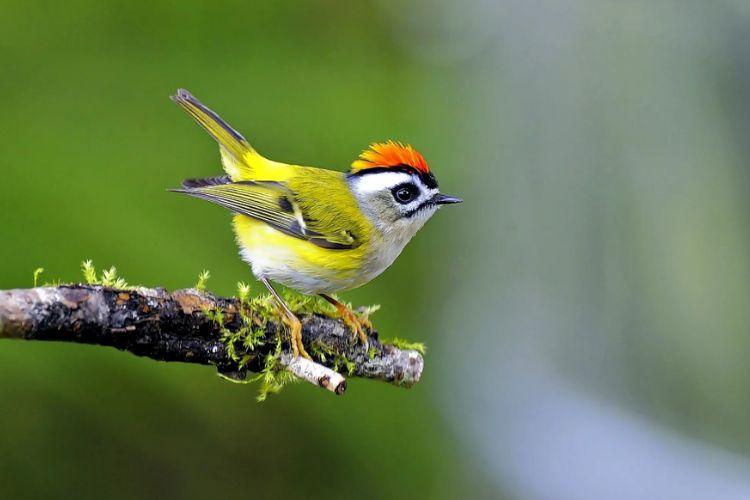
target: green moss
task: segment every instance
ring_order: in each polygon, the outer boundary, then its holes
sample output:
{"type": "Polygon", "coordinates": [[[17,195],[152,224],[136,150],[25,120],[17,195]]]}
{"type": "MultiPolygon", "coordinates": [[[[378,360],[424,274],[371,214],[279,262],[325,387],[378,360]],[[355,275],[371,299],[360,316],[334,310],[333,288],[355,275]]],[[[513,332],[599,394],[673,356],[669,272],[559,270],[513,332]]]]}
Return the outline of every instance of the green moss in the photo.
{"type": "Polygon", "coordinates": [[[317,360],[322,363],[325,363],[331,357],[335,355],[335,352],[329,346],[322,342],[318,340],[315,341],[310,344],[310,354],[313,359],[317,360]]]}
{"type": "Polygon", "coordinates": [[[202,292],[206,292],[206,286],[207,282],[210,278],[210,272],[207,270],[203,270],[199,275],[198,280],[194,288],[202,292]]]}
{"type": "Polygon", "coordinates": [[[96,270],[91,260],[87,260],[82,263],[82,272],[84,279],[88,284],[93,285],[99,284],[97,275],[96,270]]]}
{"type": "MultiPolygon", "coordinates": [[[[241,326],[233,331],[225,325],[225,319],[222,311],[204,308],[202,312],[208,319],[216,324],[220,331],[222,342],[226,345],[227,354],[237,365],[239,369],[245,368],[255,357],[249,353],[264,345],[267,322],[271,319],[275,319],[272,303],[269,297],[250,297],[250,286],[240,281],[237,285],[237,294],[240,304],[239,311],[241,326]],[[241,351],[237,351],[241,345],[241,351]]],[[[241,381],[219,374],[223,379],[244,383],[252,382],[262,378],[266,381],[261,386],[261,394],[264,400],[267,394],[280,390],[283,384],[279,383],[274,384],[273,374],[275,365],[275,357],[272,353],[265,358],[265,367],[262,373],[251,379],[241,381]]],[[[277,344],[281,345],[280,337],[277,344]]]]}
{"type": "Polygon", "coordinates": [[[220,372],[217,372],[217,376],[226,381],[237,384],[244,384],[242,385],[250,384],[256,381],[258,378],[245,379],[241,379],[235,378],[231,376],[226,375],[220,372]]]}
{"type": "MultiPolygon", "coordinates": [[[[228,357],[235,361],[240,369],[245,368],[255,357],[249,354],[270,341],[266,337],[267,324],[270,320],[281,324],[282,313],[273,296],[267,294],[251,297],[250,286],[240,281],[237,285],[237,296],[240,302],[239,314],[241,319],[241,326],[233,331],[226,327],[224,315],[219,311],[203,310],[206,317],[217,324],[221,332],[222,342],[226,345],[228,357]]],[[[271,394],[278,393],[286,384],[299,380],[280,365],[279,359],[283,351],[283,340],[280,334],[273,339],[274,344],[270,352],[265,355],[261,372],[249,381],[261,381],[257,401],[263,401],[271,394]]],[[[329,305],[316,297],[305,296],[285,290],[282,297],[291,311],[300,316],[314,314],[334,315],[329,305]]],[[[356,365],[345,356],[319,341],[311,343],[310,350],[312,357],[323,364],[331,361],[334,370],[350,374],[354,373],[356,365]]]]}
{"type": "Polygon", "coordinates": [[[111,268],[102,272],[101,283],[103,286],[121,289],[130,288],[130,287],[124,279],[118,276],[116,268],[113,265],[111,268]]]}
{"type": "Polygon", "coordinates": [[[280,392],[287,384],[300,381],[299,379],[291,373],[287,371],[280,365],[278,361],[282,351],[282,344],[281,337],[277,337],[274,351],[267,355],[264,361],[264,368],[255,380],[261,379],[261,386],[256,400],[259,402],[265,401],[268,395],[280,392]]]}
{"type": "Polygon", "coordinates": [[[412,342],[396,337],[390,339],[382,339],[382,344],[390,344],[400,349],[409,350],[414,350],[424,355],[426,351],[426,345],[421,342],[412,342]]]}
{"type": "Polygon", "coordinates": [[[38,286],[38,279],[40,275],[44,272],[44,268],[40,267],[35,270],[33,274],[33,286],[36,287],[38,286]]]}
{"type": "Polygon", "coordinates": [[[221,340],[226,346],[228,356],[235,361],[240,369],[245,368],[254,357],[247,352],[254,351],[264,343],[265,331],[267,319],[252,313],[256,311],[247,300],[240,299],[240,305],[239,312],[242,325],[234,331],[229,329],[225,325],[223,312],[204,308],[203,314],[217,325],[221,333],[221,340]],[[242,353],[237,352],[237,345],[242,345],[242,353]]]}
{"type": "Polygon", "coordinates": [[[87,284],[92,285],[98,285],[112,288],[123,289],[127,289],[132,288],[125,280],[117,275],[117,271],[115,265],[103,271],[100,276],[97,274],[96,269],[91,260],[87,260],[83,262],[81,267],[83,276],[87,284]]]}
{"type": "Polygon", "coordinates": [[[299,294],[285,289],[282,294],[283,299],[291,311],[298,315],[317,314],[330,315],[334,314],[332,306],[318,297],[299,294]]]}
{"type": "Polygon", "coordinates": [[[335,354],[334,360],[332,368],[334,371],[341,372],[341,367],[345,368],[348,375],[352,375],[354,372],[356,367],[355,363],[351,361],[343,354],[335,354]]]}
{"type": "Polygon", "coordinates": [[[238,297],[241,302],[248,302],[250,299],[250,293],[251,289],[249,285],[243,282],[238,282],[237,285],[238,293],[238,297]]]}
{"type": "MultiPolygon", "coordinates": [[[[377,304],[367,306],[363,306],[357,309],[358,314],[365,319],[369,319],[374,313],[380,310],[381,306],[377,304]]],[[[351,308],[351,304],[346,305],[351,308]]]]}

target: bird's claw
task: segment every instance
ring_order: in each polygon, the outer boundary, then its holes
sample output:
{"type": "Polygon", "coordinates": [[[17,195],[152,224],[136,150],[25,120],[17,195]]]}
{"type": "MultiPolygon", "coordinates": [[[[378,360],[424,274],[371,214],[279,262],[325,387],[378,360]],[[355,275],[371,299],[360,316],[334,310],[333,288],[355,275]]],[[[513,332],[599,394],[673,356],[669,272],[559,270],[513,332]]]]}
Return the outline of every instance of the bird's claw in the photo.
{"type": "Polygon", "coordinates": [[[368,336],[365,329],[372,330],[372,325],[369,319],[360,317],[353,311],[347,307],[343,307],[339,311],[341,318],[344,323],[351,331],[357,335],[366,353],[369,349],[369,343],[368,336]]]}
{"type": "Polygon", "coordinates": [[[306,351],[302,341],[302,337],[301,333],[302,329],[302,324],[296,316],[283,315],[283,323],[290,328],[290,343],[294,357],[301,356],[309,360],[313,360],[311,357],[306,351]]]}

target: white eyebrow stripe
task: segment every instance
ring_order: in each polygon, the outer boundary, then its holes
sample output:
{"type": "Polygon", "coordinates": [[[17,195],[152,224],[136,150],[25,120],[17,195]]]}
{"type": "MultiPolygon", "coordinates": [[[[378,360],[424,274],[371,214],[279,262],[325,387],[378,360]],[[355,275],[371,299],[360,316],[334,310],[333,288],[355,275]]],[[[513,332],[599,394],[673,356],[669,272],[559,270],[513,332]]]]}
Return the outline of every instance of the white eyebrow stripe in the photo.
{"type": "Polygon", "coordinates": [[[354,178],[354,184],[357,190],[362,193],[370,193],[392,188],[402,183],[415,181],[412,175],[404,172],[381,172],[360,175],[354,178]]]}

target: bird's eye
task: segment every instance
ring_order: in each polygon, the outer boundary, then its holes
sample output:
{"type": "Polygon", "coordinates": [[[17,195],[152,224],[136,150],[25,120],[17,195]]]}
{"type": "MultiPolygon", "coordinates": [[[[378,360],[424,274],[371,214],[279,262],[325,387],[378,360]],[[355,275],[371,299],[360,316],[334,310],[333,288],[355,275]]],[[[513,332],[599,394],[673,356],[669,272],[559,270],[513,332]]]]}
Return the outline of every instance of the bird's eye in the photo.
{"type": "Polygon", "coordinates": [[[406,204],[412,201],[417,197],[418,193],[418,189],[413,184],[409,183],[398,186],[392,190],[393,194],[396,201],[401,204],[406,204]]]}

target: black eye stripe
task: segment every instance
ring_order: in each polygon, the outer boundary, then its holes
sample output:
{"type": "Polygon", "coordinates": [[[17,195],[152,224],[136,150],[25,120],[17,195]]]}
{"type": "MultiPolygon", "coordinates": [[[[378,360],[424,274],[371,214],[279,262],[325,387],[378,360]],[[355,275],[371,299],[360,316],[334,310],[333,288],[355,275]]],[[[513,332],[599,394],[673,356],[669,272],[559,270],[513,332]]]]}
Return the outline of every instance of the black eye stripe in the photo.
{"type": "Polygon", "coordinates": [[[430,200],[425,200],[427,201],[424,201],[415,208],[403,214],[404,219],[405,218],[410,218],[414,216],[421,211],[429,206],[433,206],[430,200]]]}

